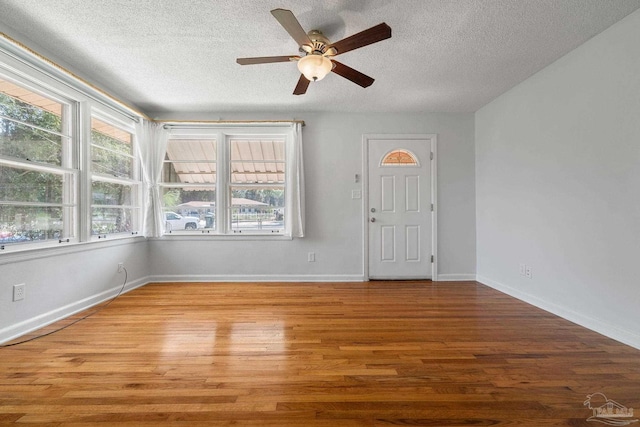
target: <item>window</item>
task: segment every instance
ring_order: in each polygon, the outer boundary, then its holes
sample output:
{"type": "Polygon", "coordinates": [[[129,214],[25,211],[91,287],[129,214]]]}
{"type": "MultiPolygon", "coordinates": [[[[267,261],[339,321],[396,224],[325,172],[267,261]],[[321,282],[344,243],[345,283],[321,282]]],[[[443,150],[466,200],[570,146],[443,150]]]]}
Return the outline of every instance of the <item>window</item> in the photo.
{"type": "Polygon", "coordinates": [[[60,68],[0,36],[0,253],[37,249],[69,243],[86,242],[111,235],[130,236],[141,228],[141,207],[140,157],[136,146],[135,125],[138,116],[107,95],[80,82],[60,68]]]}
{"type": "Polygon", "coordinates": [[[167,146],[167,151],[163,169],[162,202],[165,213],[165,232],[171,232],[200,229],[208,233],[216,230],[216,194],[217,172],[217,139],[169,139],[167,146]]]}
{"type": "Polygon", "coordinates": [[[161,185],[162,202],[165,218],[165,233],[185,233],[228,235],[271,235],[302,236],[301,220],[293,233],[290,212],[298,212],[294,217],[301,218],[299,203],[301,186],[301,161],[290,163],[296,150],[294,132],[290,125],[285,128],[263,128],[243,127],[223,129],[214,126],[191,129],[174,128],[168,141],[161,185]],[[292,167],[299,163],[300,170],[292,167]]]}
{"type": "Polygon", "coordinates": [[[385,155],[382,161],[382,166],[417,166],[418,164],[416,157],[413,154],[406,150],[398,149],[399,150],[394,150],[385,155]]]}
{"type": "Polygon", "coordinates": [[[230,166],[229,191],[231,198],[231,208],[230,229],[235,233],[263,231],[279,232],[284,229],[285,203],[285,138],[271,139],[244,139],[234,138],[229,140],[230,148],[230,166]]]}
{"type": "Polygon", "coordinates": [[[34,85],[21,82],[0,75],[0,245],[18,243],[56,242],[69,241],[77,236],[76,214],[77,210],[76,187],[78,174],[76,152],[71,130],[71,104],[58,98],[34,85]]]}
{"type": "Polygon", "coordinates": [[[134,139],[132,130],[127,130],[123,124],[116,125],[104,119],[93,116],[91,122],[91,234],[96,235],[100,238],[110,234],[125,233],[131,234],[137,232],[139,228],[140,199],[139,195],[138,166],[133,148],[134,139]]]}

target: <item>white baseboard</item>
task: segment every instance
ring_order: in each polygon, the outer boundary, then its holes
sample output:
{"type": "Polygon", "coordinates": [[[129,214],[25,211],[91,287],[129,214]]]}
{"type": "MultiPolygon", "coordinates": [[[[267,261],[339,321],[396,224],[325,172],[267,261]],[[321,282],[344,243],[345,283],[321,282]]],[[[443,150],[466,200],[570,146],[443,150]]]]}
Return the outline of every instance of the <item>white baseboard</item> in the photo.
{"type": "Polygon", "coordinates": [[[479,275],[476,280],[485,285],[560,317],[624,344],[640,349],[640,336],[636,333],[632,331],[620,328],[616,325],[613,325],[591,317],[584,314],[569,310],[556,304],[532,295],[526,293],[509,286],[479,275]]]}
{"type": "Polygon", "coordinates": [[[436,280],[439,281],[475,281],[476,279],[476,275],[474,274],[438,274],[436,280]]]}
{"type": "MultiPolygon", "coordinates": [[[[86,298],[48,312],[19,323],[11,325],[0,330],[0,343],[7,342],[68,317],[115,297],[122,288],[122,284],[95,295],[86,298]]],[[[144,277],[128,283],[127,283],[123,291],[125,293],[149,283],[148,278],[144,277]]]]}
{"type": "Polygon", "coordinates": [[[368,280],[362,275],[155,275],[147,278],[148,282],[362,282],[368,280]]]}

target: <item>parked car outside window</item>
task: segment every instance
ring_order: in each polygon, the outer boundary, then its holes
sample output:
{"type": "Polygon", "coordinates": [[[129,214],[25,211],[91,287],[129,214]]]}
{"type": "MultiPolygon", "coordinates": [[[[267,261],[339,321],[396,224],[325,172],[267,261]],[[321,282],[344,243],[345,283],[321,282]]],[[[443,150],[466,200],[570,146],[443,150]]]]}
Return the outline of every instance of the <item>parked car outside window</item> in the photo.
{"type": "Polygon", "coordinates": [[[183,216],[178,214],[174,212],[165,212],[166,227],[166,231],[179,230],[194,230],[200,228],[200,220],[198,217],[190,216],[183,216]]]}

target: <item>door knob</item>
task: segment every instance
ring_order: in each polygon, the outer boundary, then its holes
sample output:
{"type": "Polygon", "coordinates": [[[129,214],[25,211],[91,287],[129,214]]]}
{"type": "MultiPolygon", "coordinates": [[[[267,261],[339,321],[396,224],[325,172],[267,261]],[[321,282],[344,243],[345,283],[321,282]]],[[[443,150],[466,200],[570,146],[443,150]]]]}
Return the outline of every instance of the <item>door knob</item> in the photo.
{"type": "Polygon", "coordinates": [[[372,223],[376,222],[376,219],[375,218],[371,218],[370,220],[372,223]]]}

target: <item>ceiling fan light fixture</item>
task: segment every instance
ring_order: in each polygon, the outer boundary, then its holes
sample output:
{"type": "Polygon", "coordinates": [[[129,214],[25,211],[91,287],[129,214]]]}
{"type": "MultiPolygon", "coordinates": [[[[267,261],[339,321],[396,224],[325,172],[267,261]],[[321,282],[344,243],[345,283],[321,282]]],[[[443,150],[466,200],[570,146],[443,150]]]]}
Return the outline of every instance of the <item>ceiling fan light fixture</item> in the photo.
{"type": "Polygon", "coordinates": [[[332,72],[364,88],[368,87],[373,84],[374,79],[358,71],[330,58],[387,39],[391,37],[391,28],[384,22],[375,26],[332,43],[318,30],[312,30],[306,33],[293,13],[286,9],[273,9],[271,13],[297,44],[302,57],[297,55],[242,58],[237,58],[236,62],[241,65],[260,64],[282,62],[297,61],[299,70],[301,74],[293,93],[295,95],[305,95],[311,81],[322,80],[328,73],[332,72]]]}
{"type": "Polygon", "coordinates": [[[318,54],[310,54],[303,57],[298,61],[298,68],[308,81],[318,81],[323,79],[332,70],[333,66],[332,62],[327,58],[318,54]]]}

